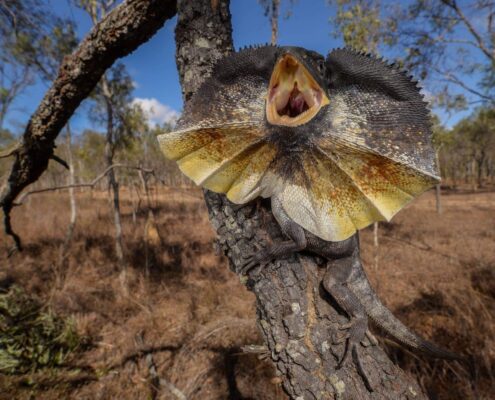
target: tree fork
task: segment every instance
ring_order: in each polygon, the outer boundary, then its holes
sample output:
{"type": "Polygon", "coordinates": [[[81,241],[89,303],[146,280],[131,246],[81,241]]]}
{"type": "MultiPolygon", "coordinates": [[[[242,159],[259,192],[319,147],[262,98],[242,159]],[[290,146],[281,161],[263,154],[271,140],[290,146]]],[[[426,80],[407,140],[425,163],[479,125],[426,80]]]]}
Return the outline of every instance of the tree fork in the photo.
{"type": "MultiPolygon", "coordinates": [[[[256,295],[258,324],[275,364],[283,379],[284,388],[292,399],[427,399],[425,395],[413,377],[406,374],[391,362],[382,349],[377,346],[361,347],[363,366],[373,386],[373,392],[369,391],[354,364],[349,363],[337,370],[337,365],[343,353],[345,344],[334,344],[334,339],[339,333],[339,327],[348,322],[348,318],[336,309],[336,305],[321,287],[321,279],[325,270],[317,265],[317,257],[297,255],[285,260],[278,260],[259,270],[259,274],[246,282],[247,286],[256,295]]],[[[217,60],[233,50],[229,0],[199,0],[192,2],[183,0],[178,2],[178,21],[176,30],[177,62],[184,100],[188,101],[211,71],[217,60]]],[[[220,245],[230,261],[231,270],[235,271],[243,262],[243,257],[255,251],[270,239],[281,239],[281,232],[268,207],[261,202],[261,208],[250,205],[240,208],[233,205],[223,196],[205,190],[205,197],[211,222],[217,232],[220,245]]]]}
{"type": "Polygon", "coordinates": [[[37,180],[46,169],[53,154],[54,142],[59,133],[82,101],[87,97],[96,85],[107,68],[111,66],[116,59],[126,56],[154,35],[158,29],[162,27],[166,20],[174,16],[176,12],[176,0],[126,0],[112,11],[94,27],[72,55],[66,57],[60,68],[57,77],[29,121],[23,135],[21,143],[14,153],[15,157],[8,179],[0,195],[0,205],[3,209],[5,232],[13,238],[17,249],[21,249],[21,240],[11,228],[10,213],[15,199],[25,187],[37,180]]]}

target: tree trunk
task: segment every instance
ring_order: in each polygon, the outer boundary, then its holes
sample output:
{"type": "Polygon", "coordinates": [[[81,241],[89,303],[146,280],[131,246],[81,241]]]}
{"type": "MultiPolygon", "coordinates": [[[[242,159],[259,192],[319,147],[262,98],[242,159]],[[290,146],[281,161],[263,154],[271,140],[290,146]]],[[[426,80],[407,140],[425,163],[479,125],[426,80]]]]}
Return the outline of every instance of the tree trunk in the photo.
{"type": "Polygon", "coordinates": [[[493,183],[493,172],[494,168],[493,167],[494,163],[492,158],[490,157],[487,161],[487,176],[489,180],[490,184],[493,183]]]}
{"type": "Polygon", "coordinates": [[[375,222],[373,225],[373,234],[374,254],[374,259],[373,266],[375,271],[378,270],[379,266],[379,250],[380,252],[379,243],[379,222],[375,222]]]}
{"type": "MultiPolygon", "coordinates": [[[[121,278],[125,283],[126,277],[126,269],[123,249],[121,217],[119,191],[119,185],[116,179],[115,171],[113,168],[108,171],[108,177],[109,187],[112,193],[112,208],[114,219],[115,235],[114,233],[115,243],[115,248],[116,256],[122,273],[121,278]]],[[[112,95],[105,75],[103,75],[101,83],[102,91],[105,98],[107,117],[107,128],[105,150],[105,158],[107,169],[113,165],[113,161],[115,148],[113,104],[111,102],[112,95]]]]}
{"type": "MultiPolygon", "coordinates": [[[[142,169],[138,171],[139,176],[145,196],[146,202],[147,217],[144,229],[145,262],[145,276],[149,276],[152,265],[152,259],[151,257],[152,247],[156,247],[162,244],[161,238],[156,225],[156,221],[152,205],[151,197],[148,185],[148,177],[142,169]]],[[[143,164],[146,165],[146,159],[145,157],[143,164]]]]}
{"type": "Polygon", "coordinates": [[[472,191],[475,192],[477,191],[478,185],[477,187],[476,168],[476,159],[473,157],[470,164],[470,176],[472,191]]]}
{"type": "MultiPolygon", "coordinates": [[[[254,281],[248,280],[245,285],[255,293],[259,327],[275,364],[282,376],[284,388],[292,399],[395,399],[425,399],[426,397],[414,379],[395,366],[378,346],[361,347],[364,369],[370,378],[374,391],[370,393],[352,361],[338,370],[337,364],[344,351],[344,344],[334,344],[334,338],[339,332],[339,327],[348,321],[347,317],[336,309],[336,305],[320,286],[324,270],[318,267],[316,258],[309,255],[295,255],[288,259],[276,261],[267,265],[254,281]]],[[[184,0],[178,2],[178,21],[176,31],[177,61],[184,99],[188,101],[211,71],[216,61],[224,55],[232,51],[231,23],[228,0],[198,0],[193,2],[184,0]]],[[[256,251],[270,239],[281,239],[281,231],[264,201],[259,206],[249,205],[236,211],[224,196],[205,191],[205,197],[211,222],[218,234],[219,243],[230,261],[231,270],[235,271],[242,261],[242,256],[256,251]]]]}
{"type": "Polygon", "coordinates": [[[486,154],[485,150],[481,150],[480,155],[477,160],[477,184],[480,189],[483,187],[483,169],[485,162],[486,154]]]}
{"type": "Polygon", "coordinates": [[[278,24],[280,8],[280,0],[270,0],[272,1],[271,8],[271,44],[275,45],[277,43],[278,37],[278,24]]]}
{"type": "MultiPolygon", "coordinates": [[[[437,214],[441,214],[442,213],[441,194],[441,185],[439,182],[435,187],[436,207],[437,214]]],[[[438,170],[441,171],[440,164],[440,160],[439,153],[440,149],[437,149],[435,153],[437,166],[438,170]]]]}
{"type": "MultiPolygon", "coordinates": [[[[65,279],[66,265],[67,258],[75,227],[77,216],[77,206],[75,196],[75,191],[74,187],[69,187],[70,209],[71,211],[70,215],[70,219],[63,245],[60,252],[58,270],[57,286],[61,287],[65,279]]],[[[69,175],[68,184],[72,186],[75,184],[75,171],[72,150],[72,138],[70,124],[67,122],[66,129],[67,159],[69,167],[69,175]]]]}

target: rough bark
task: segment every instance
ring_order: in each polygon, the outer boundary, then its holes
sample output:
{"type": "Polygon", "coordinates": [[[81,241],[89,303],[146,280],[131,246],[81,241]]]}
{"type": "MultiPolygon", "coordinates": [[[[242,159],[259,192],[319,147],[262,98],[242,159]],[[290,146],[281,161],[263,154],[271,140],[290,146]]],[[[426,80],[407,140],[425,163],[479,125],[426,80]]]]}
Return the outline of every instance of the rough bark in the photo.
{"type": "Polygon", "coordinates": [[[149,39],[170,18],[176,14],[176,0],[127,0],[117,7],[95,26],[71,56],[66,57],[60,68],[58,75],[35,112],[31,117],[24,132],[21,145],[15,154],[15,160],[12,166],[8,180],[0,196],[0,204],[3,208],[6,233],[14,238],[17,248],[20,248],[20,239],[12,230],[10,222],[10,213],[14,200],[25,187],[36,180],[44,172],[53,153],[54,141],[63,127],[79,105],[91,92],[105,71],[119,58],[127,55],[149,39]]]}
{"type": "MultiPolygon", "coordinates": [[[[336,305],[322,289],[321,280],[324,270],[318,266],[316,258],[308,254],[274,262],[263,268],[257,276],[251,275],[246,283],[256,296],[259,327],[275,364],[282,376],[284,387],[292,399],[422,399],[426,398],[416,381],[393,364],[378,346],[371,346],[361,349],[364,368],[375,390],[371,393],[366,387],[354,364],[350,363],[337,371],[336,367],[344,351],[344,344],[334,345],[334,337],[340,333],[338,328],[348,321],[347,317],[336,309],[336,305]]],[[[178,22],[176,31],[177,61],[185,101],[187,101],[211,71],[212,67],[218,59],[232,50],[231,25],[228,0],[199,0],[194,2],[178,1],[178,22]]],[[[225,197],[211,192],[204,192],[211,221],[218,234],[220,245],[230,261],[231,268],[235,271],[245,256],[256,251],[270,240],[281,240],[281,233],[265,202],[235,210],[225,197]]]]}

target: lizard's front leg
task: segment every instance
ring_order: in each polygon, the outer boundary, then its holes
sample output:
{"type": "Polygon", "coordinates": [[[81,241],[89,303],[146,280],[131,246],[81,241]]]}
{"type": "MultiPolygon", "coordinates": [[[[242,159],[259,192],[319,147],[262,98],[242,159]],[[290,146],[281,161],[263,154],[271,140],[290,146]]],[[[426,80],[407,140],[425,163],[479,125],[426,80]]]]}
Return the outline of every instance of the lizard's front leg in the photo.
{"type": "Polygon", "coordinates": [[[281,257],[286,257],[295,252],[303,250],[307,247],[307,239],[303,228],[290,219],[283,209],[279,201],[275,197],[271,197],[272,212],[281,228],[282,231],[290,240],[275,243],[256,253],[249,256],[239,270],[240,273],[245,274],[257,265],[266,263],[274,259],[281,257]]]}
{"type": "Polygon", "coordinates": [[[259,264],[264,264],[274,259],[281,257],[286,257],[295,252],[300,251],[306,248],[307,243],[304,231],[299,225],[293,223],[291,227],[288,228],[287,236],[290,236],[291,240],[284,241],[270,245],[267,248],[263,249],[247,258],[245,262],[239,270],[240,273],[245,274],[254,267],[259,264]]]}
{"type": "Polygon", "coordinates": [[[360,343],[364,340],[368,329],[368,319],[366,315],[365,310],[358,298],[347,286],[347,284],[352,276],[353,269],[353,265],[356,260],[357,254],[351,256],[334,260],[328,262],[327,270],[323,278],[322,282],[325,289],[336,301],[341,308],[348,314],[350,321],[344,328],[348,329],[347,336],[347,342],[344,354],[339,364],[339,369],[348,359],[349,354],[351,354],[360,374],[363,378],[368,389],[372,390],[370,382],[365,372],[360,359],[359,350],[360,343]]]}

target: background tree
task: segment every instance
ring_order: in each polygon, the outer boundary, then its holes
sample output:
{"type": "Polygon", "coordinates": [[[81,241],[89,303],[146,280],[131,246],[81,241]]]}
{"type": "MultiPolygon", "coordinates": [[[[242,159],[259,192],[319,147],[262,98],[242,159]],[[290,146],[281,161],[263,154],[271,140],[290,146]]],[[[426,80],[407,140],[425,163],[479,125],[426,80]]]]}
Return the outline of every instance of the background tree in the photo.
{"type": "Polygon", "coordinates": [[[4,118],[13,102],[27,87],[33,83],[35,76],[39,76],[46,81],[53,81],[63,57],[71,51],[77,44],[73,23],[55,16],[42,0],[1,0],[0,5],[0,130],[3,126],[4,118]]]}
{"type": "Polygon", "coordinates": [[[269,17],[271,28],[271,44],[276,44],[278,36],[278,21],[280,10],[280,6],[281,0],[259,0],[260,5],[264,8],[265,16],[269,17]]]}
{"type": "MultiPolygon", "coordinates": [[[[132,81],[122,64],[118,64],[103,74],[93,96],[95,103],[92,110],[106,127],[105,159],[107,168],[111,167],[114,162],[115,153],[118,147],[124,145],[126,136],[132,133],[126,120],[131,100],[130,96],[133,89],[132,81]]],[[[108,173],[109,188],[112,193],[112,205],[115,230],[115,252],[122,270],[122,278],[125,282],[126,265],[125,264],[120,205],[119,186],[114,169],[110,169],[108,173]]],[[[109,13],[116,4],[114,0],[81,0],[77,2],[79,7],[86,11],[95,25],[109,13]]]]}
{"type": "MultiPolygon", "coordinates": [[[[282,0],[258,0],[258,3],[262,6],[264,10],[265,16],[269,18],[271,29],[271,44],[276,44],[278,39],[279,25],[279,19],[281,10],[282,0]]],[[[289,7],[294,4],[298,0],[289,0],[289,7]]],[[[287,19],[291,13],[290,7],[285,16],[287,19]]]]}
{"type": "Polygon", "coordinates": [[[33,79],[30,66],[25,64],[18,58],[20,51],[19,44],[29,40],[35,39],[39,36],[41,27],[46,26],[47,15],[42,9],[40,0],[29,0],[26,2],[19,0],[8,1],[2,0],[0,3],[0,129],[3,128],[4,120],[13,102],[24,89],[33,83],[33,79]]]}
{"type": "Polygon", "coordinates": [[[138,0],[129,0],[119,5],[96,25],[89,36],[84,39],[70,57],[66,57],[60,68],[63,73],[59,74],[37,109],[30,118],[18,147],[11,153],[15,158],[10,169],[9,175],[0,195],[0,205],[4,212],[4,231],[14,240],[14,249],[21,249],[21,240],[12,228],[10,214],[16,198],[25,187],[36,181],[47,168],[49,160],[53,158],[54,141],[62,128],[83,99],[87,97],[94,88],[107,68],[111,66],[115,60],[128,54],[151,36],[164,24],[166,20],[175,14],[175,0],[150,0],[145,2],[138,0]],[[46,120],[45,115],[50,115],[50,120],[46,120]]]}
{"type": "Polygon", "coordinates": [[[394,2],[386,0],[332,0],[337,6],[337,14],[331,20],[334,25],[334,34],[343,36],[345,43],[358,48],[368,37],[376,49],[395,58],[400,58],[406,67],[427,83],[435,97],[435,104],[449,108],[462,108],[470,104],[495,104],[495,81],[494,77],[495,55],[495,36],[494,27],[495,1],[489,0],[458,1],[454,0],[415,0],[406,3],[394,2]]]}
{"type": "MultiPolygon", "coordinates": [[[[99,116],[101,121],[106,125],[105,159],[107,168],[113,166],[116,150],[120,147],[126,144],[126,136],[132,133],[128,128],[126,123],[127,113],[130,102],[130,94],[133,88],[132,81],[126,72],[124,66],[121,64],[114,67],[102,77],[100,84],[97,88],[95,96],[95,105],[92,110],[99,116]]],[[[115,233],[115,247],[116,255],[124,272],[125,266],[120,206],[119,189],[119,184],[117,180],[115,171],[112,169],[108,174],[109,189],[112,191],[112,204],[114,217],[115,233]]]]}
{"type": "Polygon", "coordinates": [[[493,179],[493,170],[492,165],[495,158],[495,130],[494,126],[495,122],[494,113],[494,109],[480,108],[471,116],[462,120],[454,126],[449,135],[444,134],[443,138],[448,143],[443,154],[443,158],[450,168],[445,171],[446,176],[456,183],[459,174],[463,174],[465,183],[470,183],[474,189],[483,187],[483,178],[493,179]]]}
{"type": "MultiPolygon", "coordinates": [[[[462,1],[450,0],[415,0],[406,4],[380,0],[334,0],[337,7],[336,16],[330,20],[334,25],[334,35],[341,36],[346,44],[364,51],[389,54],[400,59],[401,64],[421,78],[431,91],[430,98],[434,105],[449,109],[461,109],[473,104],[479,104],[492,108],[495,103],[494,69],[495,65],[495,35],[493,29],[493,18],[495,11],[495,2],[491,0],[462,1]]],[[[486,150],[478,150],[473,153],[474,161],[468,169],[477,168],[479,177],[477,185],[481,184],[481,165],[485,164],[486,150]]],[[[448,171],[440,165],[444,158],[439,155],[443,144],[437,141],[436,146],[440,171],[448,171]]],[[[440,185],[437,185],[437,211],[441,211],[440,185]]],[[[453,138],[466,142],[457,133],[453,138]]],[[[468,136],[468,131],[465,126],[460,130],[468,136]]],[[[438,131],[443,129],[437,123],[434,128],[438,131]]],[[[444,140],[451,141],[445,135],[439,134],[444,140]]],[[[472,140],[466,139],[472,144],[472,140]]]]}
{"type": "Polygon", "coordinates": [[[332,33],[334,37],[341,37],[346,45],[356,49],[356,50],[378,54],[380,44],[389,40],[380,13],[380,6],[381,2],[378,0],[330,0],[329,2],[337,7],[335,16],[330,19],[333,29],[332,33]]]}

